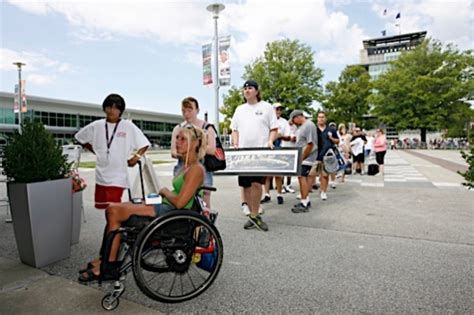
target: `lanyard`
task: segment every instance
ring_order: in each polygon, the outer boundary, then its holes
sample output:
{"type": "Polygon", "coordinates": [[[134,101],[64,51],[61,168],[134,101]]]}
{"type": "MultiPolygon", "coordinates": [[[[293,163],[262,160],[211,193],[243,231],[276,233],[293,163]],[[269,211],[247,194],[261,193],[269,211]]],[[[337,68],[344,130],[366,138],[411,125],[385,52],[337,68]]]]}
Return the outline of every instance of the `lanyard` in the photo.
{"type": "Polygon", "coordinates": [[[109,135],[107,121],[105,123],[106,138],[107,148],[107,157],[108,157],[111,144],[113,140],[117,129],[120,122],[120,120],[118,120],[113,130],[110,140],[109,139],[109,135]]]}

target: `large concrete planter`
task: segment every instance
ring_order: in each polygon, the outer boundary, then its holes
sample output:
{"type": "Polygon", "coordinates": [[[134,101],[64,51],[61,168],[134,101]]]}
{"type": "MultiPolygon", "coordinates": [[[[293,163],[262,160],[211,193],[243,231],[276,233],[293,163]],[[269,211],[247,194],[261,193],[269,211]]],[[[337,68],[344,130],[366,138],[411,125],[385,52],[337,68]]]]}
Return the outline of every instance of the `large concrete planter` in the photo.
{"type": "Polygon", "coordinates": [[[20,259],[23,263],[38,268],[69,257],[71,246],[72,212],[72,201],[71,178],[62,179],[35,183],[24,184],[20,183],[8,183],[8,189],[15,236],[20,259]]]}

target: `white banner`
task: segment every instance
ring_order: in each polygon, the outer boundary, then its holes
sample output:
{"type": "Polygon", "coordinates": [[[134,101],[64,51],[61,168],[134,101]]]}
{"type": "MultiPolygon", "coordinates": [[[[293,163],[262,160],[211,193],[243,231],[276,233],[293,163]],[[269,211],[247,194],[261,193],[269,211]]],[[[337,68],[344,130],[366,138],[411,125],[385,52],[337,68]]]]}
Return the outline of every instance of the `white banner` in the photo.
{"type": "Polygon", "coordinates": [[[202,50],[203,70],[203,85],[206,86],[210,85],[213,83],[212,72],[212,45],[213,44],[209,43],[202,46],[202,50]]]}
{"type": "Polygon", "coordinates": [[[219,86],[230,86],[231,79],[230,75],[231,71],[230,66],[230,46],[231,36],[219,37],[219,86]]]}

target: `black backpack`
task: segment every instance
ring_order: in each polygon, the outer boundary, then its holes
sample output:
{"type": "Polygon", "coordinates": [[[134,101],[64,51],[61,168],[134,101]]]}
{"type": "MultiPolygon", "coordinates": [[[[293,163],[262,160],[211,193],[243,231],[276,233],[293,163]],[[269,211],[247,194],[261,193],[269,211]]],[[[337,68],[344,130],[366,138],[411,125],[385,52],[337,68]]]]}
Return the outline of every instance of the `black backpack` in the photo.
{"type": "Polygon", "coordinates": [[[214,129],[216,136],[215,141],[216,145],[216,149],[214,155],[206,154],[204,160],[204,165],[207,171],[209,172],[213,172],[221,170],[224,170],[226,167],[226,162],[225,153],[221,142],[218,136],[218,133],[215,127],[211,124],[208,124],[203,128],[207,131],[209,127],[213,127],[211,128],[214,129]]]}

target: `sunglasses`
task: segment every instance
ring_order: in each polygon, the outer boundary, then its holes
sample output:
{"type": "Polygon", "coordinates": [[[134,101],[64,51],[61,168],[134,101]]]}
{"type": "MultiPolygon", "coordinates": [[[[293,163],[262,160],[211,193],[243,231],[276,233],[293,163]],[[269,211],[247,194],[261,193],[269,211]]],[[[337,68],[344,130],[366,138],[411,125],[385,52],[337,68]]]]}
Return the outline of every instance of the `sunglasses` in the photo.
{"type": "Polygon", "coordinates": [[[195,137],[196,139],[200,139],[200,135],[199,137],[195,128],[192,124],[188,124],[183,127],[186,129],[192,129],[195,137]]]}

